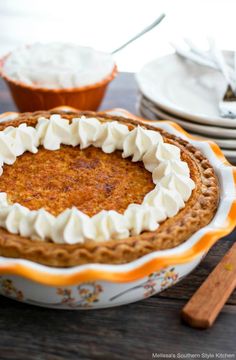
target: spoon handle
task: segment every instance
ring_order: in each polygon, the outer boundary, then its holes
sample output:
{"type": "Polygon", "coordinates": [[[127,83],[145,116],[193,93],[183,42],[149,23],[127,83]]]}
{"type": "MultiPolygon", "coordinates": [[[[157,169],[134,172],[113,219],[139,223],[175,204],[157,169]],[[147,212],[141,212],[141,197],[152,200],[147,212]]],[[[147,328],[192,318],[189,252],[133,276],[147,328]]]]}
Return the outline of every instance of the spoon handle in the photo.
{"type": "Polygon", "coordinates": [[[145,28],[140,32],[132,38],[122,45],[113,51],[112,52],[111,54],[114,54],[121,50],[134,41],[149,31],[155,27],[163,20],[166,15],[163,13],[151,24],[145,28]]]}
{"type": "Polygon", "coordinates": [[[236,242],[234,244],[216,267],[201,286],[195,293],[183,309],[181,314],[183,319],[192,327],[201,328],[209,328],[213,323],[236,286],[236,242]]]}

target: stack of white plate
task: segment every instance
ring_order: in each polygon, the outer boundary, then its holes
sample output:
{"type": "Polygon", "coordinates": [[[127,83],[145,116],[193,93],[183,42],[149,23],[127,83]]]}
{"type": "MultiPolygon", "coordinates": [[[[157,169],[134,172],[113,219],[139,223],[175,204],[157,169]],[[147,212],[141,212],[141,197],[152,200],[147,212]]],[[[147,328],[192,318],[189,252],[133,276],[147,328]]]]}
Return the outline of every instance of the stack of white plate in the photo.
{"type": "Polygon", "coordinates": [[[210,139],[217,143],[221,148],[230,161],[236,162],[236,119],[221,118],[218,105],[224,94],[226,87],[225,81],[221,74],[215,70],[181,59],[177,54],[172,54],[161,58],[157,59],[146,65],[143,68],[137,75],[137,79],[140,91],[140,96],[138,104],[139,113],[143,117],[155,120],[160,119],[173,121],[177,123],[192,134],[205,139],[210,139]]]}

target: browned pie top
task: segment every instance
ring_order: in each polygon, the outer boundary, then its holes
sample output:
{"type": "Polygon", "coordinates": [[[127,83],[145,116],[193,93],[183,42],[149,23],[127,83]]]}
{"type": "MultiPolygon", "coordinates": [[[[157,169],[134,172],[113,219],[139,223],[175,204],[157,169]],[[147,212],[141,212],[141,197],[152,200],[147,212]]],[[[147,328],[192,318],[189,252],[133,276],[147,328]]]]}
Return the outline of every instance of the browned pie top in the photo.
{"type": "Polygon", "coordinates": [[[54,151],[47,150],[41,147],[37,154],[25,153],[17,158],[16,162],[12,165],[4,165],[3,173],[0,179],[0,191],[7,193],[9,201],[13,203],[19,203],[33,211],[43,207],[54,215],[57,215],[66,209],[75,206],[80,210],[90,216],[95,214],[102,210],[115,210],[121,213],[127,208],[130,203],[141,203],[145,195],[154,188],[151,173],[146,170],[142,162],[135,163],[128,159],[123,159],[121,155],[121,151],[116,151],[110,154],[105,153],[99,148],[91,147],[81,150],[79,147],[63,146],[58,150],[54,151]]]}
{"type": "MultiPolygon", "coordinates": [[[[130,202],[141,202],[145,194],[152,189],[151,175],[143,167],[141,163],[134,164],[129,160],[122,159],[119,151],[108,155],[99,150],[91,147],[81,151],[77,148],[63,147],[58,151],[49,151],[40,149],[37,154],[25,154],[18,158],[12,166],[4,166],[4,172],[0,179],[1,186],[0,190],[6,192],[13,202],[17,201],[29,208],[38,208],[42,206],[56,214],[73,204],[88,214],[92,214],[103,209],[114,209],[122,212],[130,202]],[[82,187],[78,187],[79,181],[82,187]]],[[[26,259],[51,266],[62,267],[68,267],[81,264],[94,263],[120,264],[129,262],[153,251],[172,248],[184,242],[193,234],[211,221],[217,209],[219,196],[219,190],[217,178],[211,165],[201,152],[188,142],[158,128],[165,142],[176,145],[180,148],[182,159],[187,162],[190,169],[191,177],[195,183],[195,187],[190,198],[182,209],[173,217],[162,222],[155,232],[144,232],[137,236],[131,236],[125,239],[104,241],[99,243],[92,241],[73,245],[39,241],[29,239],[0,228],[0,255],[10,257],[26,259]]],[[[151,130],[157,130],[147,121],[127,119],[102,113],[86,112],[76,112],[64,113],[59,111],[47,112],[25,113],[20,115],[17,119],[6,123],[0,123],[0,131],[9,126],[19,126],[22,122],[35,127],[39,116],[49,117],[51,113],[59,113],[70,121],[74,118],[83,115],[96,117],[103,122],[115,120],[125,124],[131,129],[139,125],[151,130]]]]}

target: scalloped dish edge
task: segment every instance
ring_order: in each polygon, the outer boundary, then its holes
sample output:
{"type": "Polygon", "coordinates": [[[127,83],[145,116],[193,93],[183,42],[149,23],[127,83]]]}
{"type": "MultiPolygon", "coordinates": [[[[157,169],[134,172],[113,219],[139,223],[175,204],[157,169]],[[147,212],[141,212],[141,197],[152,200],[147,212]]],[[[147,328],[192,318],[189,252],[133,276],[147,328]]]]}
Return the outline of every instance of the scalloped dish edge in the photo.
{"type": "MultiPolygon", "coordinates": [[[[178,135],[183,137],[188,140],[193,142],[207,145],[207,151],[218,164],[217,168],[221,174],[224,170],[229,172],[232,180],[231,190],[232,194],[228,195],[228,191],[224,197],[228,202],[228,209],[226,209],[224,214],[225,218],[223,224],[212,226],[214,222],[215,216],[211,223],[201,229],[185,242],[177,247],[172,249],[153,252],[129,263],[118,265],[94,264],[83,265],[62,269],[50,267],[32,262],[32,261],[20,259],[15,259],[0,257],[0,274],[17,275],[42,284],[52,286],[67,286],[84,282],[99,280],[117,282],[117,283],[128,282],[140,279],[145,276],[164,267],[179,264],[187,263],[206,254],[211,247],[222,237],[230,233],[236,225],[236,168],[229,163],[220,149],[214,142],[205,140],[199,140],[195,137],[189,134],[174,122],[166,121],[155,121],[155,124],[167,126],[174,131],[178,135]],[[195,236],[199,232],[199,236],[195,236]],[[192,239],[195,235],[194,241],[192,239]]],[[[137,119],[145,124],[153,121],[143,119],[134,115],[123,109],[118,109],[106,110],[105,113],[118,114],[121,116],[137,119]]],[[[7,112],[0,115],[0,121],[11,119],[18,116],[18,112],[7,112]]],[[[76,111],[74,108],[63,106],[51,110],[76,111]]]]}

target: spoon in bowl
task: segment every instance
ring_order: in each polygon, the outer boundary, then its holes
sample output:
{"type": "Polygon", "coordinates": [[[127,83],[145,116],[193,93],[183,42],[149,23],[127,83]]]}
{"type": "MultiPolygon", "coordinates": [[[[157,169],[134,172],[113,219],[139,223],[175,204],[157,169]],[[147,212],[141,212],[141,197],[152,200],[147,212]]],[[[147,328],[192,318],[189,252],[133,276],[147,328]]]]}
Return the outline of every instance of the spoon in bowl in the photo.
{"type": "Polygon", "coordinates": [[[112,55],[118,52],[134,41],[139,38],[143,35],[151,30],[159,24],[160,24],[163,19],[164,19],[166,15],[163,13],[152,23],[148,26],[144,28],[144,29],[129,40],[122,45],[118,47],[118,48],[111,52],[112,55]]]}

